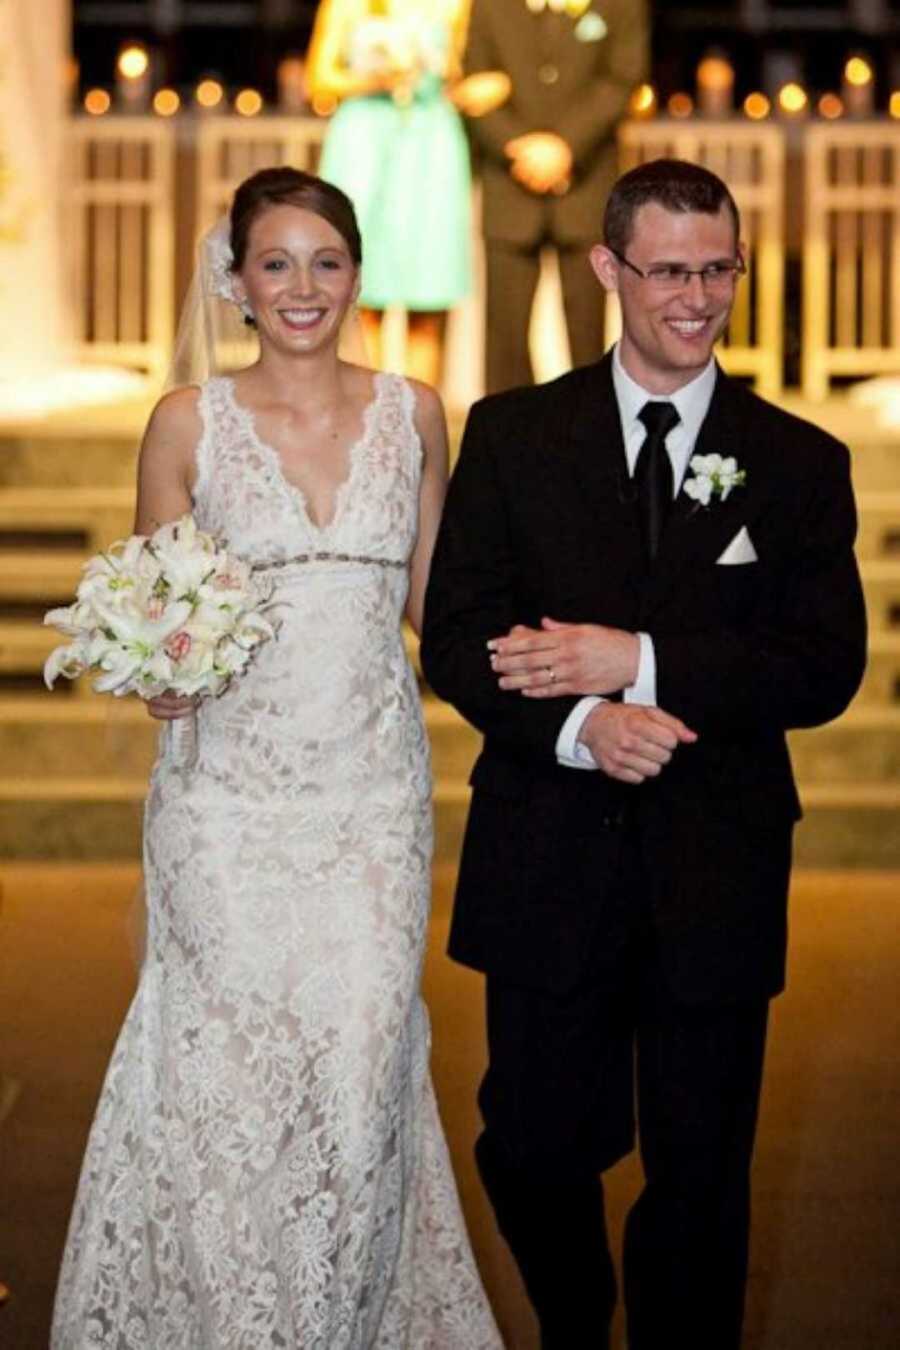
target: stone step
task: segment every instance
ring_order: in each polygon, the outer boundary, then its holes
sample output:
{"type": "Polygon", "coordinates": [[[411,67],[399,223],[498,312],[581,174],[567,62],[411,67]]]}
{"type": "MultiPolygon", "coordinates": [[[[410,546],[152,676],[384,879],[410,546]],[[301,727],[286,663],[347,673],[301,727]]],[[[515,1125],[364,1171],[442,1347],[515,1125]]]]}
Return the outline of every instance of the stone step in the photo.
{"type": "MultiPolygon", "coordinates": [[[[140,856],[142,808],[145,785],[144,780],[89,780],[61,785],[59,795],[48,796],[43,784],[25,782],[16,796],[6,783],[0,784],[0,854],[7,859],[129,861],[140,856]]],[[[795,864],[805,867],[900,869],[900,831],[897,827],[900,791],[883,784],[834,783],[829,788],[804,792],[805,817],[795,835],[795,864]]],[[[437,863],[452,866],[458,861],[468,804],[468,790],[456,783],[448,787],[438,782],[435,794],[436,829],[435,852],[437,863]]]]}
{"type": "Polygon", "coordinates": [[[159,728],[137,699],[91,696],[75,701],[56,691],[43,696],[0,700],[0,764],[16,767],[16,791],[39,800],[42,794],[60,799],[68,792],[78,796],[80,783],[93,783],[93,797],[106,791],[116,800],[122,795],[124,782],[134,784],[137,797],[143,794],[156,751],[159,728]]]}
{"type": "Polygon", "coordinates": [[[858,560],[866,564],[872,560],[900,560],[900,492],[866,492],[857,494],[857,505],[859,517],[859,530],[856,549],[858,560]]]}
{"type": "Polygon", "coordinates": [[[137,426],[132,434],[94,434],[86,427],[82,433],[69,435],[49,434],[38,436],[32,431],[21,437],[0,430],[0,487],[14,489],[42,488],[57,491],[61,489],[107,487],[134,488],[137,452],[141,431],[137,426]]]}
{"type": "Polygon", "coordinates": [[[887,709],[900,706],[900,631],[894,632],[872,632],[869,637],[867,666],[861,687],[854,701],[854,708],[862,705],[887,709]]]}
{"type": "Polygon", "coordinates": [[[0,553],[0,607],[5,602],[21,603],[26,602],[55,604],[68,604],[73,597],[85,563],[91,555],[87,550],[62,549],[56,552],[28,549],[23,549],[8,553],[0,553]]]}
{"type": "MultiPolygon", "coordinates": [[[[45,783],[60,778],[146,777],[155,752],[157,728],[137,700],[94,697],[87,679],[78,683],[84,697],[72,699],[64,682],[53,693],[0,699],[0,763],[15,765],[22,777],[45,783]]],[[[806,785],[847,780],[881,782],[900,778],[900,701],[885,707],[859,699],[841,720],[821,728],[792,732],[789,738],[796,775],[806,785]]],[[[446,787],[465,784],[481,746],[481,735],[447,705],[426,694],[425,715],[431,741],[434,773],[446,787]]],[[[894,658],[900,662],[900,635],[894,641],[894,658]]]]}
{"type": "Polygon", "coordinates": [[[788,738],[795,775],[810,794],[834,782],[900,783],[900,705],[886,710],[857,703],[838,721],[825,727],[791,732],[788,738]]]}
{"type": "MultiPolygon", "coordinates": [[[[76,702],[54,691],[53,695],[0,699],[0,763],[14,764],[22,777],[45,783],[58,778],[146,777],[155,752],[157,727],[137,700],[91,697],[76,702]]],[[[789,738],[796,776],[807,785],[845,780],[888,781],[900,778],[900,706],[884,709],[857,702],[841,719],[825,727],[791,732],[789,738]]],[[[453,782],[464,786],[481,746],[481,735],[448,706],[428,696],[425,702],[425,716],[431,742],[434,773],[448,789],[453,782]]]]}
{"type": "Polygon", "coordinates": [[[870,492],[895,492],[900,490],[900,435],[894,434],[894,440],[889,439],[883,431],[880,440],[868,444],[862,443],[858,434],[854,435],[847,442],[852,448],[852,480],[857,494],[866,494],[870,492]]]}
{"type": "Polygon", "coordinates": [[[59,489],[37,488],[0,488],[0,548],[6,548],[5,535],[33,533],[50,537],[78,533],[84,536],[84,550],[90,554],[131,533],[134,511],[134,489],[126,486],[101,488],[79,486],[59,489]]]}
{"type": "Polygon", "coordinates": [[[900,631],[900,558],[885,558],[862,562],[860,569],[870,626],[873,631],[900,631]]]}
{"type": "MultiPolygon", "coordinates": [[[[136,701],[93,698],[77,703],[48,695],[44,698],[0,701],[0,760],[9,776],[0,779],[0,854],[25,858],[134,858],[139,851],[141,810],[149,769],[156,750],[156,728],[136,701]]],[[[857,707],[830,727],[792,734],[791,742],[807,816],[797,834],[797,861],[808,866],[900,866],[900,777],[900,713],[857,707]]],[[[425,708],[433,748],[436,814],[436,852],[439,861],[450,864],[458,857],[469,796],[466,780],[481,739],[453,710],[428,697],[425,708]]]]}

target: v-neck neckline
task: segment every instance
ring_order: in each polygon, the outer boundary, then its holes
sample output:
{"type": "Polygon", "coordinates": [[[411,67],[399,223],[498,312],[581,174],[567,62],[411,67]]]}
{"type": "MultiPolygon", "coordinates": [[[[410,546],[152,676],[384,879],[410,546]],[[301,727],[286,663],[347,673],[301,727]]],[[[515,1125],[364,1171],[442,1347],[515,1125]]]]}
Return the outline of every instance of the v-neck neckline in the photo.
{"type": "Polygon", "coordinates": [[[234,378],[230,376],[223,376],[233,409],[244,423],[245,429],[256,450],[267,464],[273,478],[294,503],[311,531],[322,536],[334,529],[343,514],[349,493],[371,436],[377,408],[381,398],[385,373],[376,371],[373,382],[373,394],[363,411],[362,428],[360,434],[350,446],[347,455],[347,473],[335,490],[330,518],[324,523],[319,523],[312,515],[306,493],[302,487],[287,476],[282,458],[277,449],[259,434],[254,412],[238,399],[234,378]]]}

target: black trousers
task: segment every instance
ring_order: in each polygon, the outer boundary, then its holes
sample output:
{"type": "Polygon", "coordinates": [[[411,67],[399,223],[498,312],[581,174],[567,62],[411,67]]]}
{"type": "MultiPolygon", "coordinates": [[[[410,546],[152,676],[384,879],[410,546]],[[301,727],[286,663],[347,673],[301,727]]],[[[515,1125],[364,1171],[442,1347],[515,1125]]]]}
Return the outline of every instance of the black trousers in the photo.
{"type": "Polygon", "coordinates": [[[617,1289],[606,1235],[601,1172],[633,1147],[635,1101],[646,1185],[627,1217],[623,1269],[630,1350],[667,1350],[682,1338],[696,1350],[739,1350],[742,1323],[750,1219],[749,1180],[767,1025],[768,1001],[719,1006],[686,1006],[673,1000],[660,969],[652,927],[634,896],[632,929],[613,967],[601,959],[596,977],[564,998],[487,979],[489,1066],[479,1094],[485,1129],[476,1146],[477,1163],[501,1230],[515,1256],[541,1324],[543,1350],[606,1350],[617,1289]]]}
{"type": "MultiPolygon", "coordinates": [[[[533,377],[528,347],[528,331],[532,305],[539,278],[541,243],[525,249],[488,239],[486,247],[487,299],[486,375],[487,392],[491,393],[532,383],[533,377]]],[[[597,361],[604,352],[603,328],[604,294],[588,263],[589,242],[558,249],[562,294],[573,365],[580,366],[597,361]]]]}

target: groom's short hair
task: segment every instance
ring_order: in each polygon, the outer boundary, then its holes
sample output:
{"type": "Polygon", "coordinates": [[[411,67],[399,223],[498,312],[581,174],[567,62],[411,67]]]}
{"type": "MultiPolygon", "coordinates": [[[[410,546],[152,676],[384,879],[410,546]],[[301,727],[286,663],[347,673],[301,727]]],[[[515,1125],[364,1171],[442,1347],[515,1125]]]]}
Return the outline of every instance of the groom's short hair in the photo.
{"type": "Polygon", "coordinates": [[[635,215],[642,206],[652,202],[671,212],[695,212],[714,215],[725,205],[733,218],[736,244],[740,234],[740,219],[737,206],[726,184],[715,174],[699,165],[684,160],[660,158],[640,165],[621,176],[613,186],[604,213],[604,243],[612,250],[623,254],[632,237],[635,215]]]}

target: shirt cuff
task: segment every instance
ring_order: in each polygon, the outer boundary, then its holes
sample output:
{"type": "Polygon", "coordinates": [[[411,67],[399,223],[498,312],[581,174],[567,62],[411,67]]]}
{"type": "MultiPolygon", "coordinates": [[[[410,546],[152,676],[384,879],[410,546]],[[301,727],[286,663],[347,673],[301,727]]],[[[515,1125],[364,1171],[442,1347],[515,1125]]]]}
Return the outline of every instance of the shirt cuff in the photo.
{"type": "Polygon", "coordinates": [[[588,748],[576,739],[589,713],[599,704],[606,701],[599,696],[587,696],[580,699],[568,716],[559,734],[556,744],[556,758],[561,766],[579,769],[594,770],[598,768],[593,756],[588,748]]]}
{"type": "Polygon", "coordinates": [[[649,634],[640,631],[637,635],[640,647],[638,671],[634,684],[623,691],[623,703],[635,703],[647,706],[657,706],[656,658],[654,644],[649,634]]]}

